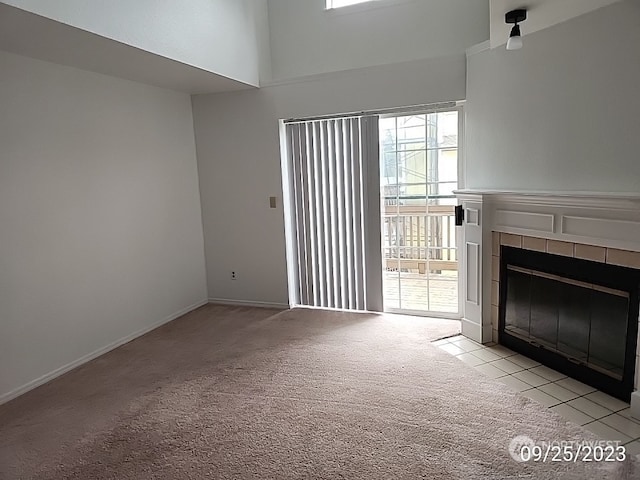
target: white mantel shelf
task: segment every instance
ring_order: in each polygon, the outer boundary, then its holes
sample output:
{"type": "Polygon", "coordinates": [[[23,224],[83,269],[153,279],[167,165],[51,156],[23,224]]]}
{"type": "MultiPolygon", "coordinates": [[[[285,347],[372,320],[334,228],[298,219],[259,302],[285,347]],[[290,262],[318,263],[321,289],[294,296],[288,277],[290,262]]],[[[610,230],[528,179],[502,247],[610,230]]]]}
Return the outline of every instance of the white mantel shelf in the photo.
{"type": "Polygon", "coordinates": [[[463,199],[481,198],[486,201],[490,202],[494,201],[507,202],[511,201],[516,203],[529,204],[585,207],[598,209],[605,208],[621,209],[625,210],[632,209],[640,209],[640,193],[628,192],[605,192],[569,191],[517,190],[466,189],[461,189],[453,192],[458,198],[463,199]]]}

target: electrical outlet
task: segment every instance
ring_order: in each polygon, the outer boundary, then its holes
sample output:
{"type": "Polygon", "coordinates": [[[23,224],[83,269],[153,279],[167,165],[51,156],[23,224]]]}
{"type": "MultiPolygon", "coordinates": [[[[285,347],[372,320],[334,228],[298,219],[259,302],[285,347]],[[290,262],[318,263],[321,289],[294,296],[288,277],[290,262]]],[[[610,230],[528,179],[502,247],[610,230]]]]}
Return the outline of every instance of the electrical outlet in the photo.
{"type": "Polygon", "coordinates": [[[236,271],[232,271],[231,274],[231,280],[237,280],[237,273],[236,271]]]}

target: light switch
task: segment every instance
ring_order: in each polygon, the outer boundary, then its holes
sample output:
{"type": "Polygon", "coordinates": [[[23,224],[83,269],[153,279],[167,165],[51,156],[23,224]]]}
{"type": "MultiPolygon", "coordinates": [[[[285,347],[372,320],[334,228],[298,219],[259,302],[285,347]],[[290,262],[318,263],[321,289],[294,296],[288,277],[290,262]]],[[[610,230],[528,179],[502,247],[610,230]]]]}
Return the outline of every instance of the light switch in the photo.
{"type": "Polygon", "coordinates": [[[269,202],[270,208],[276,208],[277,201],[277,197],[273,196],[269,197],[269,202]]]}

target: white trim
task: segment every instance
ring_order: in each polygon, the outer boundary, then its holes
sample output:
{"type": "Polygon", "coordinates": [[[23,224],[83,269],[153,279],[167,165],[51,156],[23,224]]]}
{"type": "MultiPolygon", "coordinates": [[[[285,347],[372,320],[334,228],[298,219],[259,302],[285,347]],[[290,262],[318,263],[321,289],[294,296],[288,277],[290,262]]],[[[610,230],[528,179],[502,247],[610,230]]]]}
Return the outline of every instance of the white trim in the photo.
{"type": "Polygon", "coordinates": [[[561,215],[561,234],[583,237],[591,237],[603,240],[625,241],[640,238],[640,222],[636,221],[590,217],[570,215],[561,215]]]}
{"type": "Polygon", "coordinates": [[[607,192],[535,191],[512,191],[469,189],[459,189],[453,193],[461,199],[478,199],[498,203],[547,206],[559,207],[561,206],[590,208],[608,210],[637,210],[640,206],[640,194],[631,192],[611,193],[607,192]]]}
{"type": "Polygon", "coordinates": [[[461,334],[466,337],[469,338],[478,343],[482,343],[483,331],[483,326],[479,324],[465,318],[461,318],[461,334]]]}
{"type": "Polygon", "coordinates": [[[468,57],[482,52],[490,49],[490,42],[491,41],[487,40],[485,41],[472,46],[467,49],[466,50],[466,56],[468,57]]]}
{"type": "Polygon", "coordinates": [[[554,214],[538,213],[523,211],[501,209],[497,209],[494,214],[495,220],[494,222],[496,226],[526,230],[538,232],[555,233],[555,218],[554,214]]]}
{"type": "Polygon", "coordinates": [[[142,329],[130,334],[58,368],[19,387],[0,396],[0,405],[18,397],[68,372],[73,369],[98,357],[127,343],[202,306],[207,304],[208,300],[202,300],[180,310],[142,329]]]}
{"type": "Polygon", "coordinates": [[[466,222],[469,225],[476,226],[480,226],[479,219],[479,211],[478,209],[468,208],[466,211],[467,215],[466,222]]]}
{"type": "Polygon", "coordinates": [[[280,121],[286,124],[297,123],[303,123],[312,121],[327,120],[333,120],[342,118],[365,117],[376,116],[382,118],[392,118],[413,115],[420,115],[458,111],[464,105],[464,101],[448,101],[446,102],[440,102],[429,104],[424,104],[363,111],[346,112],[315,116],[283,119],[280,121]]]}
{"type": "Polygon", "coordinates": [[[237,306],[257,307],[262,308],[276,308],[289,309],[292,307],[288,304],[282,303],[266,302],[258,301],[242,300],[219,298],[209,298],[207,303],[214,304],[237,306]]]}
{"type": "Polygon", "coordinates": [[[481,302],[480,302],[482,294],[481,289],[482,284],[481,273],[481,261],[482,263],[480,243],[466,242],[464,256],[465,260],[464,265],[465,265],[466,289],[465,287],[466,294],[465,301],[473,304],[477,306],[481,306],[481,302]]]}
{"type": "Polygon", "coordinates": [[[413,310],[409,309],[403,309],[390,307],[384,309],[383,313],[398,315],[404,315],[418,317],[438,319],[455,320],[460,321],[462,316],[458,313],[453,313],[434,311],[413,310]]]}
{"type": "Polygon", "coordinates": [[[632,393],[631,398],[630,406],[631,410],[631,415],[634,419],[639,420],[640,420],[640,391],[636,391],[632,393]]]}

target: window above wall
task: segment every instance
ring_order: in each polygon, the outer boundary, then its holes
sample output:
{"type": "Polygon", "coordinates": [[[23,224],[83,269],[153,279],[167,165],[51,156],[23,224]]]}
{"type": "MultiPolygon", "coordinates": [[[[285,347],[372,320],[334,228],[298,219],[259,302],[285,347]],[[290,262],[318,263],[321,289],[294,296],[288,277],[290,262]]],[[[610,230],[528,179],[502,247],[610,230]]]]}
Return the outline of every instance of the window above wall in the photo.
{"type": "Polygon", "coordinates": [[[423,0],[325,0],[325,10],[328,11],[338,12],[347,11],[347,12],[362,11],[384,6],[390,6],[405,3],[418,2],[423,0]],[[344,7],[350,7],[348,8],[343,8],[344,7]]]}
{"type": "Polygon", "coordinates": [[[375,0],[326,0],[326,9],[332,9],[344,7],[357,4],[366,3],[370,2],[375,0]]]}

